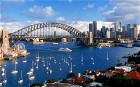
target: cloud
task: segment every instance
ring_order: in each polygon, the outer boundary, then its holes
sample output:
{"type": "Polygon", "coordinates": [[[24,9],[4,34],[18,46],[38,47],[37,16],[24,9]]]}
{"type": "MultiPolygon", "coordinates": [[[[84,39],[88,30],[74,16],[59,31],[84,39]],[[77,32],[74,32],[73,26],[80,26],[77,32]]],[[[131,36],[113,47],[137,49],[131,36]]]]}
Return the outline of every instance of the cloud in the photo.
{"type": "Polygon", "coordinates": [[[67,24],[77,29],[82,32],[90,30],[89,29],[89,23],[90,23],[92,22],[84,21],[73,21],[67,24]]]}
{"type": "Polygon", "coordinates": [[[106,11],[107,5],[103,6],[105,7],[99,7],[98,10],[100,12],[104,11],[105,9],[106,11]]]}
{"type": "Polygon", "coordinates": [[[0,29],[7,29],[9,33],[11,33],[24,27],[24,24],[20,22],[0,22],[0,29]]]}
{"type": "Polygon", "coordinates": [[[56,21],[59,22],[64,22],[65,20],[65,18],[63,17],[60,17],[56,18],[56,21]]]}
{"type": "Polygon", "coordinates": [[[90,9],[94,7],[96,5],[93,3],[88,3],[86,7],[83,7],[83,10],[90,9]]]}
{"type": "Polygon", "coordinates": [[[73,0],[68,0],[69,3],[73,2],[71,1],[73,0]]]}
{"type": "Polygon", "coordinates": [[[28,17],[41,19],[46,18],[53,17],[56,13],[52,7],[50,6],[43,7],[41,6],[34,5],[34,6],[28,9],[29,10],[23,13],[23,14],[28,16],[28,17]]]}
{"type": "Polygon", "coordinates": [[[0,22],[11,22],[16,21],[16,20],[8,16],[5,17],[5,16],[0,15],[0,22]]]}
{"type": "MultiPolygon", "coordinates": [[[[19,3],[24,3],[26,1],[24,0],[2,0],[2,2],[3,2],[12,3],[10,2],[19,3]]],[[[25,0],[28,1],[30,0],[25,0]]]]}
{"type": "Polygon", "coordinates": [[[138,0],[132,0],[134,1],[130,0],[111,0],[110,3],[113,7],[112,10],[106,11],[107,12],[103,12],[103,15],[106,19],[106,21],[112,21],[117,22],[115,21],[120,21],[120,20],[126,23],[140,23],[139,21],[140,17],[140,1],[138,0]]]}

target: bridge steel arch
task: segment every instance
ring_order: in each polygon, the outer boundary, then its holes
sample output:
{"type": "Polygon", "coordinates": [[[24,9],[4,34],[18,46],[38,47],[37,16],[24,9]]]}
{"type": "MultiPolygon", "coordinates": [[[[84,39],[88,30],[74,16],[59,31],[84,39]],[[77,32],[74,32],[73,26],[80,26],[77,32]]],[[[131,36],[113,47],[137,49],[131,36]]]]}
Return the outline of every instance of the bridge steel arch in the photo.
{"type": "Polygon", "coordinates": [[[15,38],[25,38],[29,36],[31,32],[32,33],[34,31],[47,27],[54,27],[59,28],[68,32],[73,36],[76,37],[82,37],[82,32],[81,32],[77,29],[68,25],[60,23],[51,22],[48,22],[44,23],[40,23],[28,26],[25,27],[21,29],[9,34],[10,37],[15,38]]]}

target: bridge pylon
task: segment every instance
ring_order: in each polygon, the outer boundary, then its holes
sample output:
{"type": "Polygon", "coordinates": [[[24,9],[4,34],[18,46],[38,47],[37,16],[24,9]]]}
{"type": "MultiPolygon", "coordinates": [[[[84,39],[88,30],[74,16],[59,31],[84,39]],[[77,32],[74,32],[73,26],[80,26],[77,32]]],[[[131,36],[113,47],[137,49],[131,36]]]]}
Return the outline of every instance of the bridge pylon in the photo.
{"type": "Polygon", "coordinates": [[[3,29],[5,30],[0,30],[0,39],[1,37],[0,41],[1,45],[0,43],[1,46],[0,51],[0,60],[3,60],[3,54],[7,52],[7,51],[10,47],[9,41],[8,30],[7,30],[3,29]]]}

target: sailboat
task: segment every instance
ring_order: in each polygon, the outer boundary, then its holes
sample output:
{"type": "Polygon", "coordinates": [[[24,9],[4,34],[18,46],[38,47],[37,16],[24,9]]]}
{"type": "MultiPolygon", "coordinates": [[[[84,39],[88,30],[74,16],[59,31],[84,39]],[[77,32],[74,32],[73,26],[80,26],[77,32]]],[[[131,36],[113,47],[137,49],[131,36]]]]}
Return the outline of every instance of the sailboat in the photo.
{"type": "Polygon", "coordinates": [[[32,68],[29,70],[33,72],[34,71],[33,64],[34,62],[32,60],[32,68]]]}
{"type": "Polygon", "coordinates": [[[72,63],[71,61],[70,73],[72,73],[72,63]]]}
{"type": "Polygon", "coordinates": [[[32,63],[32,67],[28,73],[26,74],[31,75],[32,75],[34,70],[33,67],[33,60],[32,63]]]}
{"type": "Polygon", "coordinates": [[[45,67],[45,62],[43,62],[43,66],[45,67]]]}
{"type": "Polygon", "coordinates": [[[62,56],[62,61],[63,59],[63,54],[62,56]]]}
{"type": "Polygon", "coordinates": [[[70,54],[69,52],[69,59],[71,59],[70,54]]]}
{"type": "Polygon", "coordinates": [[[48,70],[49,69],[48,65],[48,61],[47,60],[47,65],[46,69],[48,70]]]}
{"type": "Polygon", "coordinates": [[[32,76],[29,76],[29,80],[34,80],[35,76],[34,75],[30,75],[32,76]]]}
{"type": "Polygon", "coordinates": [[[52,70],[50,68],[49,70],[49,74],[52,74],[52,70]]]}
{"type": "Polygon", "coordinates": [[[81,55],[82,59],[81,57],[81,62],[83,62],[83,55],[81,55]]]}
{"type": "Polygon", "coordinates": [[[22,69],[21,71],[21,79],[17,82],[20,84],[24,83],[23,82],[22,73],[22,69]]]}
{"type": "Polygon", "coordinates": [[[109,60],[108,53],[107,54],[106,60],[109,60]]]}
{"type": "Polygon", "coordinates": [[[28,62],[27,61],[25,56],[25,60],[21,61],[24,63],[28,62]]]}
{"type": "Polygon", "coordinates": [[[15,64],[18,64],[17,58],[15,61],[15,64]]]}
{"type": "Polygon", "coordinates": [[[7,83],[6,72],[5,70],[5,77],[3,81],[4,85],[5,84],[7,83]]]}
{"type": "Polygon", "coordinates": [[[5,70],[4,73],[3,71],[1,75],[4,76],[5,74],[5,70]]]}
{"type": "Polygon", "coordinates": [[[38,61],[37,64],[36,68],[38,69],[38,61]]]}
{"type": "Polygon", "coordinates": [[[94,60],[92,56],[91,61],[92,59],[92,64],[94,64],[94,60]]]}
{"type": "Polygon", "coordinates": [[[18,72],[16,69],[16,62],[15,65],[15,70],[12,70],[11,73],[13,74],[17,74],[18,72]]]}
{"type": "Polygon", "coordinates": [[[36,57],[36,61],[38,62],[40,58],[39,56],[39,52],[38,55],[36,57]]]}

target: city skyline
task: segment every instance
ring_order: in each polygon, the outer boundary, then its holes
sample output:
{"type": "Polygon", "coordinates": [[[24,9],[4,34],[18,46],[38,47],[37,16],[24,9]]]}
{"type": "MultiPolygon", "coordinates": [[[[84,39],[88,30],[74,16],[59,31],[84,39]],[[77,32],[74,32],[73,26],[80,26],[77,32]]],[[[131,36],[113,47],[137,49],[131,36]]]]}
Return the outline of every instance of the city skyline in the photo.
{"type": "Polygon", "coordinates": [[[0,12],[1,10],[0,19],[1,21],[0,26],[1,24],[0,28],[5,28],[9,30],[11,32],[29,25],[36,23],[49,21],[56,22],[64,23],[72,26],[77,28],[78,29],[82,29],[79,31],[84,31],[88,30],[88,24],[92,22],[93,21],[105,21],[112,22],[123,21],[121,22],[125,25],[129,23],[132,24],[136,23],[138,24],[140,23],[139,20],[140,4],[139,0],[122,0],[124,1],[118,0],[107,0],[103,1],[99,0],[93,0],[95,1],[90,0],[86,1],[87,0],[52,0],[54,1],[46,0],[41,1],[37,0],[2,0],[0,4],[1,7],[0,12]]]}

